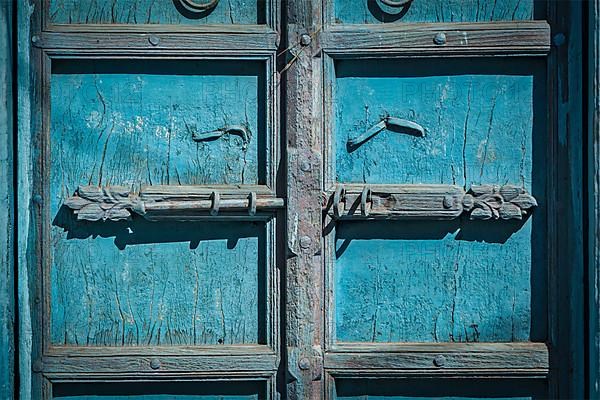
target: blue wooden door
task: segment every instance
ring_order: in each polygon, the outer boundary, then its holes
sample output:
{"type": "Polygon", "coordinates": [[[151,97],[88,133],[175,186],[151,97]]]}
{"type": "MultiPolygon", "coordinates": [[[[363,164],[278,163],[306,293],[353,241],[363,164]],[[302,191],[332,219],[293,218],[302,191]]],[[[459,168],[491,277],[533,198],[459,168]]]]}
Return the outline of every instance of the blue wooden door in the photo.
{"type": "Polygon", "coordinates": [[[21,378],[30,398],[66,400],[166,399],[538,399],[556,396],[563,371],[553,349],[562,346],[556,294],[561,286],[556,250],[558,186],[556,57],[550,51],[550,25],[561,8],[560,3],[529,0],[476,1],[372,0],[164,0],[40,0],[19,9],[21,57],[20,86],[31,89],[19,109],[29,119],[18,145],[23,162],[19,183],[30,206],[19,213],[19,240],[26,248],[27,280],[20,279],[25,323],[32,335],[23,334],[20,362],[33,368],[21,378]]]}

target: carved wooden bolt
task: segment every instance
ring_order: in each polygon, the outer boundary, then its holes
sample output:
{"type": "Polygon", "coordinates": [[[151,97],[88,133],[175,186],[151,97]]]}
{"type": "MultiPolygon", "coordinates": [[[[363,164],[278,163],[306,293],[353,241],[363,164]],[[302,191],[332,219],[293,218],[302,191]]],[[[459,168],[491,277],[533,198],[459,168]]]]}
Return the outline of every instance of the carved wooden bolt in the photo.
{"type": "Polygon", "coordinates": [[[40,39],[39,36],[35,35],[31,38],[32,43],[37,43],[39,40],[40,39]]]}
{"type": "Polygon", "coordinates": [[[149,43],[153,46],[157,46],[160,42],[160,38],[154,35],[151,35],[148,39],[149,43]]]}
{"type": "Polygon", "coordinates": [[[43,199],[41,195],[37,194],[35,195],[34,195],[32,199],[33,203],[37,205],[41,205],[43,203],[43,199]]]}
{"type": "Polygon", "coordinates": [[[441,367],[445,365],[446,359],[443,355],[439,355],[435,357],[433,361],[434,365],[438,367],[441,367]]]}
{"type": "Polygon", "coordinates": [[[442,32],[440,32],[435,35],[433,40],[436,45],[442,45],[446,44],[447,41],[446,34],[442,32]]]}
{"type": "Polygon", "coordinates": [[[154,358],[153,358],[150,363],[150,367],[154,370],[158,370],[161,366],[161,362],[158,359],[154,358]]]}
{"type": "Polygon", "coordinates": [[[307,249],[311,244],[312,241],[310,237],[308,236],[302,236],[300,239],[300,245],[303,249],[307,249]]]}
{"type": "Polygon", "coordinates": [[[310,367],[310,362],[308,358],[304,357],[305,358],[300,359],[298,364],[300,369],[304,371],[308,370],[310,367]]]}

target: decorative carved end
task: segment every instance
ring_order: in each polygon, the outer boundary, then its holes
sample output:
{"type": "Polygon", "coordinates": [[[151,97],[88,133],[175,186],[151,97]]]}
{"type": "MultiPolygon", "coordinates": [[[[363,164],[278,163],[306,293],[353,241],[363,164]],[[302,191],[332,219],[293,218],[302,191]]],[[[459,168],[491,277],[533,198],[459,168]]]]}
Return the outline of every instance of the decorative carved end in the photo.
{"type": "Polygon", "coordinates": [[[114,221],[127,220],[131,218],[133,212],[142,215],[145,213],[143,204],[139,199],[137,195],[132,194],[129,188],[121,186],[104,187],[90,186],[82,186],[77,189],[74,195],[65,201],[64,205],[72,209],[77,216],[77,220],[98,221],[114,221]]]}
{"type": "Polygon", "coordinates": [[[468,212],[471,220],[484,220],[497,219],[508,220],[514,219],[521,220],[532,209],[538,205],[535,198],[520,187],[509,185],[504,186],[484,185],[474,185],[471,189],[463,198],[463,206],[465,211],[468,212]]]}

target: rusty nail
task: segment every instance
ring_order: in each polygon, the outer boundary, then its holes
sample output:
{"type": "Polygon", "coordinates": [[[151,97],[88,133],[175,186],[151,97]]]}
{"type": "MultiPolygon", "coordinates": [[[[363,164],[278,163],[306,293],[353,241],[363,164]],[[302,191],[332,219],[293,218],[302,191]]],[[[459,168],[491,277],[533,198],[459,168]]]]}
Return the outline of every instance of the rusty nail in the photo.
{"type": "Polygon", "coordinates": [[[441,367],[445,365],[446,359],[443,355],[438,355],[434,358],[433,363],[434,365],[438,367],[441,367]]]}
{"type": "Polygon", "coordinates": [[[300,42],[302,46],[307,46],[311,44],[312,40],[310,36],[311,35],[306,34],[302,34],[300,38],[300,42]]]}
{"type": "Polygon", "coordinates": [[[158,359],[154,358],[150,361],[150,367],[154,370],[156,370],[160,368],[161,367],[161,363],[158,359]]]}
{"type": "Polygon", "coordinates": [[[300,359],[298,363],[300,369],[306,371],[304,370],[308,370],[310,367],[310,362],[308,358],[304,357],[305,358],[300,359]]]}
{"type": "Polygon", "coordinates": [[[153,46],[157,46],[160,42],[160,38],[154,35],[151,35],[148,39],[149,43],[153,46]]]}
{"type": "Polygon", "coordinates": [[[442,45],[446,44],[447,38],[446,39],[446,34],[442,32],[440,32],[435,35],[433,40],[436,45],[442,45]]]}
{"type": "Polygon", "coordinates": [[[36,360],[32,365],[32,371],[36,373],[39,373],[43,371],[43,364],[41,360],[36,360]]]}
{"type": "Polygon", "coordinates": [[[308,248],[311,244],[312,241],[310,237],[308,236],[302,236],[300,239],[300,246],[304,249],[308,248]]]}
{"type": "Polygon", "coordinates": [[[553,44],[558,47],[562,46],[566,41],[566,36],[562,33],[557,33],[553,38],[553,44]]]}

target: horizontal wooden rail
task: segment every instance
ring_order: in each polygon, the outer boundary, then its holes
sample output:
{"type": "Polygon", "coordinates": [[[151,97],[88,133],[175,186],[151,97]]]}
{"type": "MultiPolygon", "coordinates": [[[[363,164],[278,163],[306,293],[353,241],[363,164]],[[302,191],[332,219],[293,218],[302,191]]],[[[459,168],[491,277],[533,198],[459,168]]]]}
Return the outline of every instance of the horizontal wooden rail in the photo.
{"type": "Polygon", "coordinates": [[[421,376],[465,376],[469,375],[484,376],[517,376],[546,378],[549,371],[549,352],[545,343],[464,343],[428,344],[420,343],[418,344],[383,344],[379,345],[339,344],[325,355],[325,369],[334,377],[357,377],[372,376],[376,377],[416,375],[421,376]]]}
{"type": "Polygon", "coordinates": [[[326,53],[337,57],[350,56],[412,55],[419,56],[467,55],[478,56],[511,54],[536,55],[547,55],[550,49],[550,27],[546,21],[521,21],[517,22],[463,23],[390,24],[375,25],[371,24],[360,24],[335,25],[321,34],[321,46],[326,53]]]}

